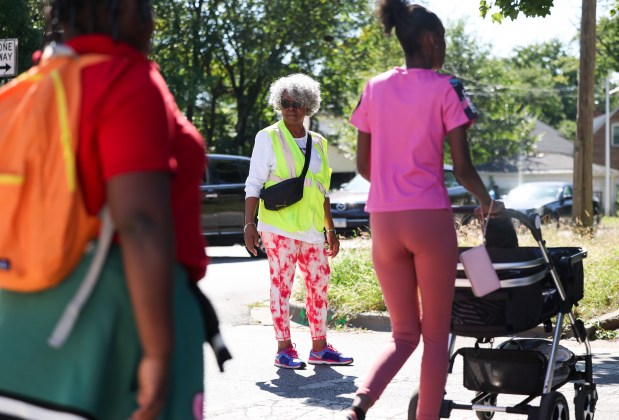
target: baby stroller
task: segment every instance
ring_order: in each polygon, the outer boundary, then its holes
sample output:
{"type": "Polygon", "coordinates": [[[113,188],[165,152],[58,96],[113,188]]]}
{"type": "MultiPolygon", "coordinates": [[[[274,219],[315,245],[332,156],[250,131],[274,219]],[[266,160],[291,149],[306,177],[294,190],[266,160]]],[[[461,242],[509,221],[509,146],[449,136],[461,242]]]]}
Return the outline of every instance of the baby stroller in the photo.
{"type": "MultiPolygon", "coordinates": [[[[463,383],[465,388],[475,392],[470,402],[457,402],[443,398],[440,417],[449,418],[452,410],[473,410],[479,419],[492,419],[496,412],[501,412],[527,415],[527,420],[568,420],[569,409],[565,396],[557,389],[572,381],[575,391],[574,406],[575,420],[593,420],[597,396],[596,386],[593,381],[591,349],[583,322],[575,318],[571,310],[583,296],[583,260],[586,256],[586,250],[576,247],[547,248],[543,239],[538,215],[527,215],[507,208],[499,219],[491,219],[486,236],[486,243],[493,267],[500,280],[501,288],[480,298],[475,296],[461,264],[459,264],[452,313],[451,333],[449,342],[451,375],[456,359],[461,355],[463,362],[463,383]],[[578,342],[584,344],[585,355],[577,355],[559,344],[566,316],[578,342]],[[530,230],[539,247],[518,247],[512,219],[530,230]],[[552,340],[535,338],[511,338],[497,346],[492,346],[495,337],[531,336],[528,331],[542,324],[547,335],[552,333],[552,340]],[[495,238],[504,237],[513,238],[514,244],[491,244],[490,233],[492,226],[509,229],[502,234],[492,233],[495,238]],[[499,394],[522,395],[523,399],[515,405],[505,406],[496,404],[499,394]],[[454,350],[457,336],[476,338],[475,347],[454,350]],[[539,407],[529,404],[538,397],[541,397],[539,407]],[[481,347],[489,342],[491,348],[481,347]]],[[[410,399],[408,419],[415,419],[418,396],[416,390],[410,399]]],[[[468,206],[455,211],[472,213],[473,207],[468,206]]]]}

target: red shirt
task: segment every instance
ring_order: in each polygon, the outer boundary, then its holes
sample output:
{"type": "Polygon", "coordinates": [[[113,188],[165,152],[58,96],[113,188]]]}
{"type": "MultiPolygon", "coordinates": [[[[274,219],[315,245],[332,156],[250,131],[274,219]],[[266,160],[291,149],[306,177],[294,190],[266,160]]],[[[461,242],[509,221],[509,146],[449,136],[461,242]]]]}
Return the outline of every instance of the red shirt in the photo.
{"type": "Polygon", "coordinates": [[[109,37],[102,35],[86,35],[71,40],[66,44],[79,54],[94,53],[109,55],[111,59],[86,67],[82,75],[82,98],[80,136],[78,151],[78,166],[87,208],[93,214],[97,214],[105,201],[105,182],[114,176],[126,173],[150,171],[168,171],[172,176],[172,200],[177,260],[186,267],[192,280],[198,281],[204,276],[207,262],[200,226],[200,203],[199,186],[204,168],[205,150],[203,138],[194,126],[182,115],[155,64],[151,62],[139,51],[124,43],[116,43],[109,37]]]}

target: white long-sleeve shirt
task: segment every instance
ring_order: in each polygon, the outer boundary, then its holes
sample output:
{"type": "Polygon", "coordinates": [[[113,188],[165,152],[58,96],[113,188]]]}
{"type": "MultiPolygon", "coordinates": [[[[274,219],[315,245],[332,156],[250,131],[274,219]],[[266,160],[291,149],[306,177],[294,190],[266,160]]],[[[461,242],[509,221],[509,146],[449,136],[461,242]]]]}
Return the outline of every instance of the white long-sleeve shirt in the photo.
{"type": "MultiPolygon", "coordinates": [[[[260,193],[262,188],[276,168],[276,160],[270,136],[264,129],[256,134],[254,147],[252,153],[249,173],[245,186],[246,197],[260,197],[260,193]]],[[[308,231],[300,232],[290,232],[284,231],[274,226],[264,223],[259,220],[256,228],[260,231],[265,231],[275,233],[290,238],[303,241],[309,243],[320,243],[325,241],[324,233],[316,230],[313,224],[308,231]]],[[[322,164],[322,160],[319,154],[313,146],[310,157],[309,171],[315,174],[321,170],[322,164]]],[[[293,138],[304,154],[307,141],[307,131],[304,136],[300,138],[293,138]]],[[[328,198],[328,192],[324,195],[328,198]]],[[[313,139],[314,143],[318,139],[313,139]]]]}

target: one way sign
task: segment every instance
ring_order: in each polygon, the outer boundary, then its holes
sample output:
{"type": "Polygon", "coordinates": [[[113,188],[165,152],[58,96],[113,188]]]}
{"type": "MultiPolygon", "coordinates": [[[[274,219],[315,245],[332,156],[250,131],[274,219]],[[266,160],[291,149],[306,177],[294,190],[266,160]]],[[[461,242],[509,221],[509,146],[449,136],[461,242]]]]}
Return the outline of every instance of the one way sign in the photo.
{"type": "Polygon", "coordinates": [[[17,73],[17,61],[18,39],[0,39],[0,77],[14,77],[17,73]]]}

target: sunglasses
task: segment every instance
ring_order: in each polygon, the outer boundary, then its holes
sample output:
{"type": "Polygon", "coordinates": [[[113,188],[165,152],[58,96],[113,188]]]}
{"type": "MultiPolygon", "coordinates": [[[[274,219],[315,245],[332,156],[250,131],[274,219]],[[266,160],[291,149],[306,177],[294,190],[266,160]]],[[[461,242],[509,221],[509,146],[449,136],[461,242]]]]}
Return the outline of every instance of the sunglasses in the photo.
{"type": "Polygon", "coordinates": [[[302,108],[302,103],[295,101],[293,101],[282,99],[280,103],[282,109],[293,108],[293,109],[297,109],[302,108]]]}

